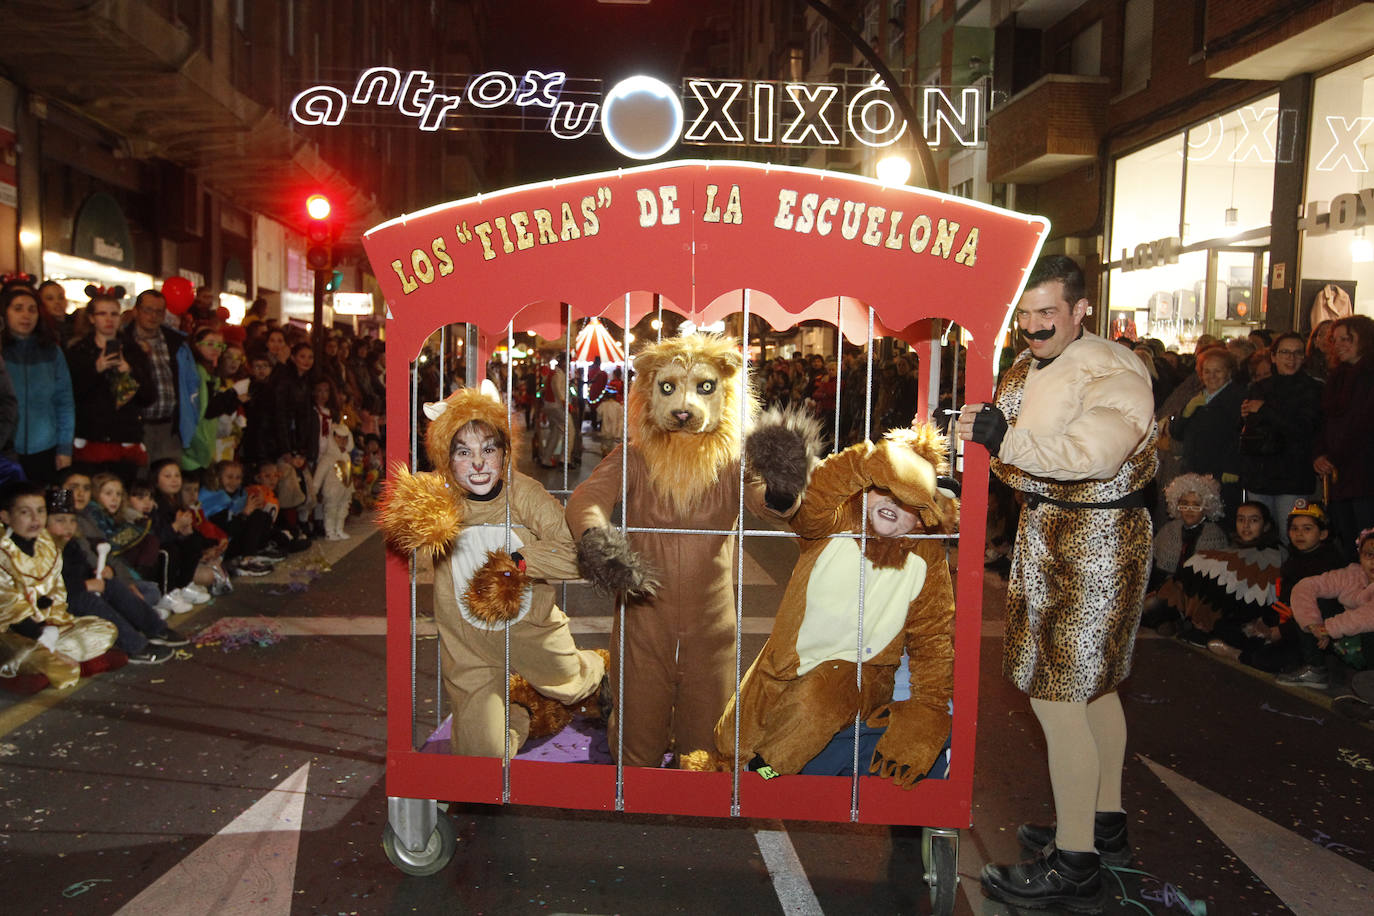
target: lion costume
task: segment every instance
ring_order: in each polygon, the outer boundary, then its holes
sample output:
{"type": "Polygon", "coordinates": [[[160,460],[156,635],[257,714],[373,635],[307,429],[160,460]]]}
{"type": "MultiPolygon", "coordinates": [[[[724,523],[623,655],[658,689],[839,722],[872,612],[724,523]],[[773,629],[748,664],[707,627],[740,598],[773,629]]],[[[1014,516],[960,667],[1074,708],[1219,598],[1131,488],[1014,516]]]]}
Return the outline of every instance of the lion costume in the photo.
{"type": "Polygon", "coordinates": [[[402,552],[418,551],[434,559],[435,618],[440,637],[442,674],[453,718],[451,745],[454,753],[482,756],[515,755],[528,736],[554,733],[571,718],[571,711],[555,707],[576,704],[595,694],[605,674],[605,652],[577,649],[568,626],[568,618],[554,603],[554,588],[546,581],[577,578],[576,554],[559,503],[537,482],[511,469],[511,443],[505,405],[474,389],[462,389],[440,403],[424,405],[432,421],[426,435],[426,451],[436,472],[412,474],[398,464],[383,500],[379,521],[392,547],[402,552]],[[468,493],[452,475],[451,449],[458,432],[478,420],[507,443],[502,459],[501,482],[483,497],[468,493]],[[504,728],[506,630],[509,625],[511,669],[509,731],[504,728]],[[510,526],[507,542],[507,506],[510,526]]]}
{"type": "MultiPolygon", "coordinates": [[[[710,335],[695,334],[664,340],[643,350],[635,359],[636,374],[629,397],[630,442],[625,453],[617,446],[572,493],[566,508],[567,524],[579,541],[579,561],[584,577],[605,591],[625,593],[624,708],[616,710],[624,727],[623,764],[660,767],[667,753],[710,746],[716,721],[733,690],[735,629],[734,534],[739,511],[743,425],[753,408],[753,398],[741,383],[743,361],[736,342],[710,335]],[[637,528],[700,529],[718,533],[688,534],[633,531],[626,540],[611,524],[613,509],[623,496],[625,524],[637,528]]],[[[790,515],[803,488],[815,429],[769,430],[783,440],[755,459],[753,433],[743,501],[754,514],[780,519],[790,515]]],[[[617,615],[612,636],[611,687],[618,690],[620,621],[617,615]]],[[[610,725],[612,754],[617,752],[617,722],[610,725]]]]}
{"type": "MultiPolygon", "coordinates": [[[[857,685],[860,562],[859,537],[831,537],[861,530],[864,524],[864,492],[874,487],[885,490],[920,517],[919,533],[953,533],[957,527],[957,503],[937,486],[937,473],[944,470],[944,441],[934,427],[924,424],[916,428],[893,430],[882,443],[861,442],[825,460],[815,469],[791,526],[801,537],[799,558],[787,586],[768,641],[744,677],[738,695],[740,760],[795,775],[858,715],[871,727],[884,727],[868,770],[908,788],[930,771],[950,731],[949,703],[953,692],[953,591],[943,542],[932,539],[868,536],[863,566],[863,688],[857,685]],[[909,657],[910,698],[893,701],[894,679],[904,651],[909,657]]],[[[732,697],[715,730],[715,768],[728,770],[734,767],[736,697],[732,697]]]]}

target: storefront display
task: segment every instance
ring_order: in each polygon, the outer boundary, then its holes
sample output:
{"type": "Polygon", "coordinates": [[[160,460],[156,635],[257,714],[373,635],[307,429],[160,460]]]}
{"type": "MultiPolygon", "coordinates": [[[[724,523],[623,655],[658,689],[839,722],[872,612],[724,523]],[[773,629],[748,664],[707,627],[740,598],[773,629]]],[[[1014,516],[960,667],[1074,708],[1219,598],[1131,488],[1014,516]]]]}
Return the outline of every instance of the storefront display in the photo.
{"type": "Polygon", "coordinates": [[[1172,347],[1189,349],[1202,333],[1234,337],[1263,324],[1276,147],[1277,95],[1269,95],[1200,123],[1115,160],[1108,249],[1105,332],[1112,336],[1157,337],[1172,347]]]}
{"type": "Polygon", "coordinates": [[[1304,209],[1297,226],[1302,233],[1301,283],[1297,305],[1299,328],[1305,332],[1316,322],[1353,313],[1374,315],[1374,300],[1356,295],[1356,287],[1374,285],[1374,237],[1369,226],[1374,205],[1374,178],[1370,174],[1369,128],[1374,124],[1374,58],[1368,58],[1319,77],[1314,82],[1304,209]]]}

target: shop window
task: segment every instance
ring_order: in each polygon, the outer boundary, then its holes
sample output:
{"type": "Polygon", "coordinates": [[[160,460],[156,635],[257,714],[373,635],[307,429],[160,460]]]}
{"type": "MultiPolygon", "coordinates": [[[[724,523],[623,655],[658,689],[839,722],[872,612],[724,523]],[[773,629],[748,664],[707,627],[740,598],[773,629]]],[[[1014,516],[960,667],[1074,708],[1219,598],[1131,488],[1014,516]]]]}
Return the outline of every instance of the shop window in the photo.
{"type": "Polygon", "coordinates": [[[1273,94],[1192,127],[1187,131],[1187,170],[1182,242],[1187,245],[1202,241],[1233,238],[1270,225],[1270,212],[1272,208],[1278,108],[1278,96],[1273,94]]]}
{"type": "Polygon", "coordinates": [[[1126,0],[1123,7],[1123,37],[1121,94],[1125,95],[1144,89],[1148,85],[1151,71],[1153,20],[1154,0],[1126,0]]]}
{"type": "Polygon", "coordinates": [[[1180,133],[1116,161],[1109,254],[1112,259],[1121,258],[1123,249],[1133,249],[1137,245],[1178,236],[1183,185],[1184,137],[1180,133]]]}
{"type": "MultiPolygon", "coordinates": [[[[1103,330],[1111,337],[1129,336],[1133,339],[1155,336],[1170,347],[1188,353],[1208,327],[1207,300],[1208,252],[1198,251],[1179,255],[1177,262],[1146,269],[1129,270],[1113,269],[1109,274],[1107,327],[1103,330]]],[[[1227,298],[1223,293],[1223,308],[1227,298]]]]}
{"type": "MultiPolygon", "coordinates": [[[[1312,309],[1319,292],[1332,283],[1347,293],[1353,312],[1374,316],[1374,214],[1368,202],[1374,199],[1374,176],[1370,169],[1374,159],[1374,58],[1368,58],[1315,79],[1309,140],[1304,213],[1298,223],[1303,234],[1299,284],[1296,290],[1299,327],[1305,331],[1311,327],[1312,309]]],[[[1344,299],[1339,300],[1339,307],[1345,309],[1344,299]]]]}

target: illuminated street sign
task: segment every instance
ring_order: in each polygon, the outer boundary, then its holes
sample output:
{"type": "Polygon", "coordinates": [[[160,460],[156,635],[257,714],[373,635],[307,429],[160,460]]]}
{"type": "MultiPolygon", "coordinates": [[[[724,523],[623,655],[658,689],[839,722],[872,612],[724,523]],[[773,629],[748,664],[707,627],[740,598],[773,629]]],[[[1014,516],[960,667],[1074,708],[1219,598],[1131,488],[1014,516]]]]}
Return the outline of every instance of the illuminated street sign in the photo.
{"type": "MultiPolygon", "coordinates": [[[[346,119],[375,126],[407,124],[426,132],[453,129],[545,131],[561,139],[577,139],[599,130],[614,149],[629,157],[647,159],[663,155],[678,142],[693,145],[851,149],[889,147],[907,135],[908,125],[884,84],[866,78],[846,83],[814,83],[687,78],[677,93],[656,79],[640,76],[620,81],[603,92],[601,80],[570,78],[565,72],[528,69],[523,75],[496,70],[473,75],[434,74],[421,70],[402,71],[392,67],[372,67],[362,72],[351,86],[314,85],[297,94],[289,106],[293,119],[304,126],[339,126],[346,119]],[[646,117],[656,123],[649,129],[642,122],[646,117]]],[[[913,94],[922,119],[921,132],[930,146],[973,147],[985,143],[986,101],[981,87],[951,88],[926,86],[904,89],[913,94]]]]}

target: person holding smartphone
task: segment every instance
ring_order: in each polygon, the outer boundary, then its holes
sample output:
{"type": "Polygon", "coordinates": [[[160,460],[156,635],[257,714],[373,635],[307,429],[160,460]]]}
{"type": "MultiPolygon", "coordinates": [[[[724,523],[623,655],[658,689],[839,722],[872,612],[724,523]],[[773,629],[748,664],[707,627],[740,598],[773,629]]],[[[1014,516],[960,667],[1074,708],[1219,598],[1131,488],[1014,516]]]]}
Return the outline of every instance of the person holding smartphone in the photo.
{"type": "Polygon", "coordinates": [[[117,335],[121,310],[120,300],[110,292],[97,291],[86,307],[92,324],[92,332],[76,342],[66,351],[76,409],[75,433],[73,454],[76,461],[108,465],[125,480],[132,479],[139,468],[147,465],[147,454],[143,444],[143,429],[140,413],[154,394],[150,381],[141,370],[147,363],[131,359],[126,344],[117,335]]]}

